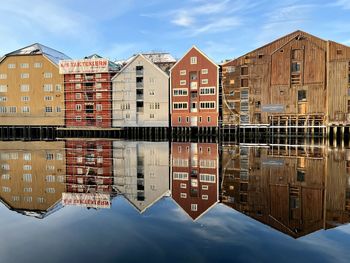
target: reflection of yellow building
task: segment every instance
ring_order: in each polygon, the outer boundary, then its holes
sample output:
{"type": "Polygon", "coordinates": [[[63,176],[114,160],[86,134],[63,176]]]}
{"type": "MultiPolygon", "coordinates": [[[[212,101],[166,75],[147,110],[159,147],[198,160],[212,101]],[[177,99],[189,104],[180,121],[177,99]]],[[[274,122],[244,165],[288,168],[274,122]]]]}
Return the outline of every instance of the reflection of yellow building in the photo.
{"type": "Polygon", "coordinates": [[[64,54],[40,44],[33,44],[33,45],[17,50],[6,55],[0,59],[0,111],[1,125],[7,126],[12,125],[39,125],[64,126],[64,109],[63,76],[59,75],[58,60],[69,58],[64,54]]]}
{"type": "Polygon", "coordinates": [[[66,172],[64,142],[0,142],[0,197],[2,202],[10,209],[24,214],[41,218],[59,207],[62,193],[65,189],[65,176],[66,172]]]}
{"type": "Polygon", "coordinates": [[[264,148],[231,146],[223,147],[222,164],[223,181],[222,188],[222,201],[227,205],[259,221],[295,238],[303,236],[318,230],[336,226],[350,221],[350,207],[349,174],[346,170],[347,157],[344,150],[338,150],[314,147],[286,146],[273,146],[264,148]]]}

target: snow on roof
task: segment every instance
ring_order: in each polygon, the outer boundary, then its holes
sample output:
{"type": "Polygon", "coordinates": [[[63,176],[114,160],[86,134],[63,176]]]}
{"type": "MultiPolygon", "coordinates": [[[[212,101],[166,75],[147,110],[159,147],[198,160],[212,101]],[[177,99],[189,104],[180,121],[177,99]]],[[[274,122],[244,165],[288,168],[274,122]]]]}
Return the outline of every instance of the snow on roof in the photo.
{"type": "Polygon", "coordinates": [[[154,52],[150,53],[143,53],[141,54],[150,60],[154,63],[167,63],[176,62],[176,59],[169,53],[154,52]]]}
{"type": "MultiPolygon", "coordinates": [[[[117,62],[109,61],[111,60],[107,59],[109,64],[107,65],[109,65],[109,69],[115,71],[119,71],[121,69],[122,65],[123,64],[118,64],[117,62]]],[[[84,59],[106,59],[101,56],[97,54],[92,54],[92,55],[84,57],[84,59]]]]}
{"type": "Polygon", "coordinates": [[[5,57],[11,56],[28,55],[43,55],[47,57],[50,61],[57,65],[58,65],[59,61],[60,60],[69,59],[71,58],[66,55],[58,51],[38,43],[36,43],[31,45],[6,54],[5,57]]]}

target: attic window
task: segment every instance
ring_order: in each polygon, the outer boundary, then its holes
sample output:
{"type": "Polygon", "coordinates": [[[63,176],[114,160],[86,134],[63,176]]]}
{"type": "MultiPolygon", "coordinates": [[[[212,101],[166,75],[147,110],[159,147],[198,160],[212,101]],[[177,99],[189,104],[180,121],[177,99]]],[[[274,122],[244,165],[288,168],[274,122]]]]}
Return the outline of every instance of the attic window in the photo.
{"type": "Polygon", "coordinates": [[[336,54],[338,55],[342,55],[343,53],[341,49],[337,49],[336,54]]]}
{"type": "Polygon", "coordinates": [[[259,55],[258,53],[258,58],[261,59],[263,58],[263,54],[261,52],[259,55]]]}

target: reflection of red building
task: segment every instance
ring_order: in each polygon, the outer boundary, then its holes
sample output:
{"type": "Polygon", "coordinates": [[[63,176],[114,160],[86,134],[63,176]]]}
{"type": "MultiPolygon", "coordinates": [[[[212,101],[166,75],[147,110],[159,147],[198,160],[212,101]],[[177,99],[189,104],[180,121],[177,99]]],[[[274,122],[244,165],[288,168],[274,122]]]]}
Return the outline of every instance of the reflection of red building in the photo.
{"type": "Polygon", "coordinates": [[[101,193],[111,193],[113,181],[112,172],[112,141],[104,140],[84,141],[86,140],[70,140],[66,142],[66,152],[67,156],[66,163],[67,179],[66,177],[67,188],[67,192],[76,193],[92,193],[96,192],[101,193]]]}
{"type": "Polygon", "coordinates": [[[116,73],[118,69],[117,65],[107,60],[102,58],[97,55],[93,55],[82,60],[66,60],[60,61],[60,73],[64,74],[65,98],[65,106],[66,110],[65,119],[65,123],[66,127],[97,127],[106,128],[111,127],[112,113],[112,86],[111,79],[116,73]]]}
{"type": "Polygon", "coordinates": [[[172,143],[171,149],[172,155],[172,197],[178,205],[180,205],[192,219],[196,220],[210,208],[218,202],[218,145],[211,143],[172,143]]]}

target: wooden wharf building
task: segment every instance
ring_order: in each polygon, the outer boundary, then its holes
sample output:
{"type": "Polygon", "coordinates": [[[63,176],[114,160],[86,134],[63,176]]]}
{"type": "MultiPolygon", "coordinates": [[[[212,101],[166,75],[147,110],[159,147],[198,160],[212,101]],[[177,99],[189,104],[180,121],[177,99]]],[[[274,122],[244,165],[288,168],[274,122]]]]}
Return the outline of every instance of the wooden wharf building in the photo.
{"type": "Polygon", "coordinates": [[[222,106],[222,126],[261,127],[277,128],[279,133],[284,131],[289,135],[292,131],[297,132],[301,127],[303,131],[312,133],[317,129],[323,134],[327,126],[350,125],[350,48],[332,41],[326,41],[302,31],[296,31],[231,61],[222,64],[223,101],[222,106]]]}

